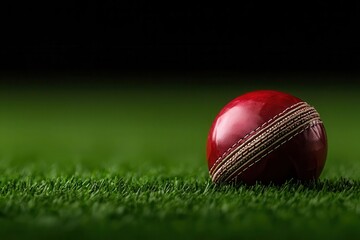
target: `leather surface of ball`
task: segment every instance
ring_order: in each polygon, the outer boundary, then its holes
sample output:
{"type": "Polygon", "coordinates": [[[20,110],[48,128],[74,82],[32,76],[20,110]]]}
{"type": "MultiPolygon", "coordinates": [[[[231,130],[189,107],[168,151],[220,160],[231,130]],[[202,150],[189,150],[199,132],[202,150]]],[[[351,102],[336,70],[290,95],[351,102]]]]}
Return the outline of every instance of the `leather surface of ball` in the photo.
{"type": "Polygon", "coordinates": [[[304,181],[318,179],[325,164],[327,152],[327,139],[325,129],[319,114],[312,106],[300,99],[287,93],[269,90],[262,90],[247,93],[236,98],[227,104],[216,117],[210,129],[207,141],[207,157],[210,176],[214,183],[241,183],[253,184],[257,182],[268,183],[283,183],[288,180],[292,179],[304,181]]]}

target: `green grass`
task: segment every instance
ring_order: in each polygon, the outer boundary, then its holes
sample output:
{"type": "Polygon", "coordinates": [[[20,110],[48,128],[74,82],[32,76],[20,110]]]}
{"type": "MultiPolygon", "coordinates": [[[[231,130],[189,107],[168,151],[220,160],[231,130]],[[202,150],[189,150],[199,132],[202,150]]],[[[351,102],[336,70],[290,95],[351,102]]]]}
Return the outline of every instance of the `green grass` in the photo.
{"type": "Polygon", "coordinates": [[[120,238],[209,239],[270,238],[317,239],[325,237],[331,239],[360,237],[360,153],[358,145],[360,114],[358,108],[360,100],[357,88],[345,87],[310,88],[301,86],[284,87],[267,84],[253,87],[240,84],[236,86],[226,86],[219,88],[182,87],[109,89],[4,89],[0,90],[0,233],[1,239],[58,237],[63,238],[120,238]],[[205,157],[205,144],[207,132],[214,117],[224,104],[238,95],[256,88],[275,88],[290,92],[306,100],[318,109],[326,125],[329,141],[329,151],[327,163],[319,182],[305,185],[293,181],[280,186],[214,186],[209,180],[205,157]]]}

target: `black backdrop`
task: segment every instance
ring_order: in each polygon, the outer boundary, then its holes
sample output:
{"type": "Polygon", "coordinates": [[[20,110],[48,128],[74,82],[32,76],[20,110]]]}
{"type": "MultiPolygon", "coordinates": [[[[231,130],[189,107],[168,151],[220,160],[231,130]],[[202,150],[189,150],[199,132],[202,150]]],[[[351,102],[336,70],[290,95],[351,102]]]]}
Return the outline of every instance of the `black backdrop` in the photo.
{"type": "Polygon", "coordinates": [[[1,25],[0,70],[2,74],[77,73],[119,73],[170,72],[176,74],[187,72],[203,72],[263,73],[274,72],[330,72],[353,73],[358,71],[360,66],[359,11],[359,5],[347,5],[343,2],[331,3],[324,1],[314,1],[310,4],[296,4],[280,5],[243,2],[238,5],[225,3],[194,3],[190,5],[179,5],[175,3],[153,3],[141,4],[134,1],[89,1],[83,4],[66,3],[62,2],[37,5],[33,3],[1,5],[1,25]]]}

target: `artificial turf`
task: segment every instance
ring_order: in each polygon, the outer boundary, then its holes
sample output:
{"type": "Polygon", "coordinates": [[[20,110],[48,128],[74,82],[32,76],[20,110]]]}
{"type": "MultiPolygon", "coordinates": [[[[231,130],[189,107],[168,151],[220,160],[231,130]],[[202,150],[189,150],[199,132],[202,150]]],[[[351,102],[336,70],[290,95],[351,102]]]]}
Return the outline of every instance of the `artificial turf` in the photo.
{"type": "Polygon", "coordinates": [[[181,87],[163,86],[100,88],[56,88],[52,87],[2,88],[0,94],[0,239],[31,238],[128,238],[195,239],[252,239],[265,238],[269,239],[290,238],[294,239],[345,238],[360,239],[360,153],[358,145],[360,114],[358,108],[360,101],[358,89],[348,86],[325,86],[275,85],[267,84],[255,86],[240,83],[235,86],[207,87],[186,85],[181,87]],[[314,105],[320,113],[328,133],[329,149],[327,163],[319,181],[305,184],[292,181],[280,186],[266,186],[258,184],[254,186],[214,186],[209,180],[205,156],[205,144],[208,130],[213,119],[222,106],[237,95],[258,88],[271,88],[290,92],[314,105]]]}

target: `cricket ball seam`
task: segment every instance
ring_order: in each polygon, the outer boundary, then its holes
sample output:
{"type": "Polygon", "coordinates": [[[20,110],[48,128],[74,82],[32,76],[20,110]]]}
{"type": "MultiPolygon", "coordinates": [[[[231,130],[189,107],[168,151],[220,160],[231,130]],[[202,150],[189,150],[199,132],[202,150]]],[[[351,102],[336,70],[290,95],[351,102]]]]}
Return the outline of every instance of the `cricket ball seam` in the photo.
{"type": "Polygon", "coordinates": [[[255,129],[251,131],[243,137],[241,138],[230,147],[219,157],[217,159],[210,169],[209,172],[212,173],[219,163],[224,157],[230,153],[235,149],[239,147],[237,146],[243,141],[250,137],[255,133],[269,124],[276,119],[283,115],[288,111],[290,111],[294,109],[298,109],[296,107],[302,108],[301,107],[300,105],[304,105],[309,106],[306,102],[299,102],[297,103],[292,105],[286,108],[281,112],[280,113],[275,115],[267,121],[255,129]]]}
{"type": "Polygon", "coordinates": [[[312,123],[305,128],[291,136],[287,139],[285,140],[275,147],[267,152],[266,154],[262,156],[258,159],[245,168],[234,177],[234,178],[240,175],[247,170],[253,166],[265,157],[280,147],[287,142],[288,142],[293,138],[305,131],[316,126],[323,123],[319,120],[315,120],[314,123],[312,123]]]}
{"type": "MultiPolygon", "coordinates": [[[[293,135],[288,138],[279,144],[277,145],[272,149],[271,149],[265,154],[256,160],[248,166],[242,170],[238,173],[232,178],[235,178],[253,166],[268,155],[280,147],[284,144],[289,141],[293,138],[305,131],[320,124],[322,124],[322,121],[318,120],[315,120],[314,123],[309,124],[307,127],[297,132],[293,135]]],[[[215,180],[213,177],[212,180],[214,183],[218,183],[218,180],[215,180]]]]}
{"type": "Polygon", "coordinates": [[[300,102],[287,108],[279,114],[276,115],[266,122],[239,140],[220,157],[211,168],[210,172],[213,182],[220,182],[225,179],[226,181],[239,175],[289,140],[314,125],[321,123],[320,117],[316,110],[305,102],[300,102]],[[251,164],[238,173],[238,170],[250,163],[251,164]],[[280,142],[286,138],[286,141],[280,142]],[[276,145],[279,141],[281,144],[276,145]],[[263,154],[267,149],[267,153],[263,154]],[[219,160],[223,160],[220,163],[219,160]]]}
{"type": "Polygon", "coordinates": [[[236,173],[238,169],[260,156],[264,152],[269,149],[270,149],[277,143],[284,139],[288,136],[295,135],[301,129],[305,128],[318,118],[315,114],[310,114],[302,117],[301,122],[296,123],[290,121],[284,126],[279,123],[271,128],[267,131],[263,133],[258,136],[252,141],[248,140],[246,145],[244,147],[240,147],[232,153],[230,158],[224,161],[223,166],[219,168],[217,172],[215,172],[213,176],[215,180],[217,174],[220,180],[225,177],[226,177],[225,181],[227,181],[229,177],[231,177],[233,173],[236,173]],[[269,134],[270,130],[275,130],[273,131],[277,133],[271,135],[269,134]],[[287,131],[280,131],[283,127],[290,130],[287,131]]]}
{"type": "Polygon", "coordinates": [[[224,164],[228,166],[228,160],[233,158],[232,155],[242,149],[246,150],[247,145],[252,141],[256,143],[261,137],[263,138],[269,136],[270,130],[274,130],[273,134],[274,136],[274,132],[285,132],[279,130],[288,127],[294,122],[301,125],[301,121],[295,121],[300,119],[300,120],[304,121],[308,116],[315,113],[317,114],[315,109],[306,104],[305,104],[293,109],[277,119],[267,126],[255,132],[247,139],[242,143],[235,148],[232,148],[230,153],[219,162],[217,166],[210,173],[212,174],[218,171],[224,164]],[[282,127],[283,128],[276,127],[285,122],[282,127]]]}
{"type": "MultiPolygon", "coordinates": [[[[240,151],[244,151],[248,153],[254,153],[254,151],[250,151],[249,146],[254,148],[261,143],[263,147],[266,141],[270,141],[274,139],[277,140],[276,138],[271,138],[271,133],[273,136],[277,134],[282,137],[281,132],[284,136],[284,134],[288,134],[284,129],[289,129],[290,132],[292,128],[298,127],[298,125],[302,124],[311,119],[312,115],[314,115],[314,110],[308,109],[301,109],[293,113],[289,116],[285,116],[281,119],[275,122],[275,120],[271,125],[267,126],[267,129],[260,131],[253,135],[253,137],[248,139],[242,144],[235,149],[219,163],[219,167],[215,169],[215,171],[220,168],[222,168],[222,165],[229,165],[236,160],[233,155],[234,155],[240,151]],[[262,143],[261,140],[265,140],[262,143]]],[[[314,117],[317,117],[316,113],[314,117]]]]}

